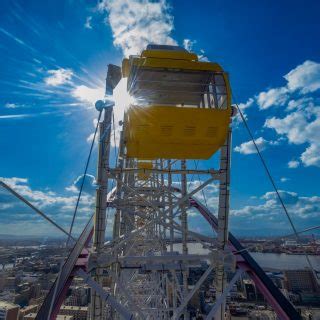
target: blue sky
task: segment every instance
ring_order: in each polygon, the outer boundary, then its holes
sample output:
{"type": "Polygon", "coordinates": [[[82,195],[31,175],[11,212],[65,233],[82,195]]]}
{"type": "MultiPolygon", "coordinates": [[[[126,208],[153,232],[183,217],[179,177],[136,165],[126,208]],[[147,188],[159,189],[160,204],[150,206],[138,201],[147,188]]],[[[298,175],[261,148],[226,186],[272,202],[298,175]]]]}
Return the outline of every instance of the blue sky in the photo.
{"type": "MultiPolygon", "coordinates": [[[[70,221],[77,194],[78,178],[83,172],[97,113],[91,104],[102,95],[107,64],[120,64],[124,55],[137,53],[150,42],[184,45],[207,60],[219,62],[230,75],[235,102],[240,104],[259,145],[298,229],[302,229],[319,223],[320,201],[319,187],[320,173],[320,107],[319,103],[320,81],[320,53],[318,13],[320,8],[319,1],[308,1],[302,6],[300,1],[199,1],[153,1],[125,0],[96,2],[92,1],[21,1],[1,1],[0,20],[0,144],[1,148],[0,175],[8,183],[67,228],[70,221]]],[[[288,223],[276,199],[243,125],[236,119],[233,132],[233,148],[230,227],[238,235],[270,235],[291,233],[288,223]]],[[[0,191],[0,234],[46,234],[54,230],[5,192],[0,191]]],[[[93,177],[89,178],[87,188],[82,200],[75,230],[80,230],[93,208],[93,177]]],[[[197,230],[207,231],[200,217],[190,213],[190,225],[197,230]]],[[[217,199],[217,188],[213,186],[206,189],[209,205],[215,207],[217,199]]],[[[95,176],[96,148],[88,172],[95,176]]],[[[202,161],[200,167],[211,167],[211,163],[202,161]]],[[[119,88],[118,100],[124,99],[119,88]]],[[[120,118],[121,113],[116,110],[116,116],[120,118]]]]}

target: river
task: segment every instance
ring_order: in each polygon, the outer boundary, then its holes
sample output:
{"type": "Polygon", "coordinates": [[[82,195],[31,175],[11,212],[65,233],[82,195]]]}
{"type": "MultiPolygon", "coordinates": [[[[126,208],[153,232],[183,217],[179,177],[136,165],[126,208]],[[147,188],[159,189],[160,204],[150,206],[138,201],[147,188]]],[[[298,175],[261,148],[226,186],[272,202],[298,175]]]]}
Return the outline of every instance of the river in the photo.
{"type": "MultiPolygon", "coordinates": [[[[281,271],[286,270],[290,270],[303,269],[309,266],[304,255],[285,254],[285,253],[278,254],[274,253],[262,253],[252,252],[251,255],[263,269],[268,270],[281,271]]],[[[208,249],[203,249],[201,244],[197,243],[188,243],[189,253],[198,254],[204,254],[208,253],[208,249]]],[[[309,259],[312,265],[315,270],[320,271],[320,256],[309,255],[309,259]]],[[[174,250],[181,251],[182,244],[174,244],[174,250]]]]}

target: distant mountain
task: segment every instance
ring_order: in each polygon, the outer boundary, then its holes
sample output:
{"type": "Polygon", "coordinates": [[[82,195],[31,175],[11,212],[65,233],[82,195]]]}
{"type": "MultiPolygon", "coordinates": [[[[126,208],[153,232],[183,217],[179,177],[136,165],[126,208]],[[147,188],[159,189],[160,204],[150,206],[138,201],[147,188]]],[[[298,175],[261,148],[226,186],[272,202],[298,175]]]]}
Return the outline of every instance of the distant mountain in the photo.
{"type": "MultiPolygon", "coordinates": [[[[48,236],[42,235],[44,236],[34,235],[20,235],[4,234],[0,234],[0,240],[21,240],[25,239],[30,240],[40,240],[40,241],[44,239],[44,238],[48,239],[48,236]]],[[[58,239],[61,237],[52,237],[52,239],[58,239]]]]}

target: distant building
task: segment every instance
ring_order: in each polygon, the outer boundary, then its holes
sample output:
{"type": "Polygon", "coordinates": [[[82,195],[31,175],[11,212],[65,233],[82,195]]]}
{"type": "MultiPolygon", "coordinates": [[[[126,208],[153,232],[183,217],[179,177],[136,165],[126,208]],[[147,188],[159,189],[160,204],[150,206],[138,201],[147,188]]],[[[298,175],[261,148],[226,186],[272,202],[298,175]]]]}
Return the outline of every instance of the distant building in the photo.
{"type": "Polygon", "coordinates": [[[5,283],[5,288],[7,289],[14,290],[16,286],[16,278],[13,276],[8,276],[7,278],[6,276],[5,283]]]}
{"type": "Polygon", "coordinates": [[[246,300],[251,301],[264,301],[265,299],[263,295],[257,289],[254,282],[250,279],[243,279],[242,282],[243,282],[242,287],[243,285],[243,292],[246,299],[246,300]]]}
{"type": "Polygon", "coordinates": [[[320,293],[308,293],[304,292],[299,294],[300,298],[301,304],[312,306],[320,306],[320,293]]]}
{"type": "Polygon", "coordinates": [[[0,290],[3,290],[5,286],[5,281],[6,283],[5,279],[5,275],[4,274],[0,274],[0,290]]]}
{"type": "Polygon", "coordinates": [[[65,305],[74,306],[85,306],[88,304],[89,300],[89,291],[90,291],[88,287],[72,287],[70,288],[71,292],[70,296],[67,297],[65,301],[65,305]]]}
{"type": "Polygon", "coordinates": [[[30,299],[33,298],[35,299],[40,297],[41,293],[41,285],[39,283],[35,283],[31,285],[30,290],[30,297],[29,297],[30,299]]]}
{"type": "MultiPolygon", "coordinates": [[[[56,320],[74,320],[74,317],[69,315],[58,315],[56,318],[56,320]]],[[[31,313],[29,314],[24,316],[23,320],[35,320],[37,314],[35,313],[31,313]]]]}
{"type": "Polygon", "coordinates": [[[253,281],[246,279],[243,280],[244,293],[246,300],[251,301],[256,301],[256,289],[254,284],[253,281]]]}
{"type": "Polygon", "coordinates": [[[69,315],[73,316],[73,319],[76,320],[87,320],[88,314],[88,307],[72,306],[68,306],[64,305],[60,307],[59,315],[69,315]]]}
{"type": "Polygon", "coordinates": [[[43,295],[38,298],[31,298],[29,301],[29,305],[41,305],[43,302],[46,295],[46,293],[42,293],[42,294],[43,295]]]}
{"type": "Polygon", "coordinates": [[[0,320],[18,320],[19,310],[20,307],[19,306],[8,302],[2,301],[0,301],[0,320]]]}
{"type": "Polygon", "coordinates": [[[295,292],[319,292],[320,289],[312,271],[308,269],[304,269],[302,270],[288,270],[284,272],[284,283],[285,287],[288,291],[295,292]]]}
{"type": "Polygon", "coordinates": [[[257,311],[252,311],[249,315],[248,319],[251,320],[276,320],[277,318],[276,314],[272,311],[266,310],[261,310],[257,311]]]}
{"type": "Polygon", "coordinates": [[[37,313],[30,313],[25,315],[24,315],[22,319],[25,320],[34,320],[36,317],[37,313]]]}
{"type": "Polygon", "coordinates": [[[304,310],[302,314],[303,315],[303,319],[309,319],[316,320],[320,320],[320,309],[307,309],[309,310],[304,310]]]}
{"type": "Polygon", "coordinates": [[[297,246],[297,241],[295,240],[286,240],[284,244],[285,246],[289,247],[293,247],[297,246]]]}
{"type": "Polygon", "coordinates": [[[31,313],[36,313],[38,311],[39,307],[39,305],[30,305],[25,307],[21,309],[20,308],[19,316],[19,320],[23,320],[25,316],[30,314],[31,313]]]}

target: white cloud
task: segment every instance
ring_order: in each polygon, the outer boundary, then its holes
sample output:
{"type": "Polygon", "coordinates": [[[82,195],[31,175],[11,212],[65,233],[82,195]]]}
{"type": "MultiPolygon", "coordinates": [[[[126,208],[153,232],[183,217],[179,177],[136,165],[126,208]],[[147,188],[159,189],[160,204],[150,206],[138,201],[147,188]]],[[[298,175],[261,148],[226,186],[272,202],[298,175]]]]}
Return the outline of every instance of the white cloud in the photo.
{"type": "Polygon", "coordinates": [[[320,167],[320,138],[319,134],[320,130],[320,108],[313,103],[309,102],[307,106],[292,112],[283,118],[279,118],[273,117],[266,120],[265,127],[273,129],[280,135],[284,135],[290,143],[298,145],[305,144],[309,144],[305,150],[301,155],[300,159],[305,166],[316,166],[320,167]]]}
{"type": "Polygon", "coordinates": [[[31,117],[33,115],[25,114],[18,114],[14,115],[2,115],[1,114],[0,119],[22,119],[31,117]]]}
{"type": "Polygon", "coordinates": [[[195,45],[197,41],[195,40],[188,39],[184,39],[183,42],[183,46],[186,50],[191,51],[193,50],[193,46],[195,45]]]}
{"type": "MultiPolygon", "coordinates": [[[[245,155],[252,154],[257,152],[255,147],[252,141],[251,140],[246,142],[245,142],[234,148],[234,151],[238,152],[245,155]]],[[[265,150],[269,145],[278,145],[279,143],[279,141],[269,141],[263,138],[264,137],[260,137],[256,139],[255,142],[260,152],[261,151],[265,150]]]]}
{"type": "Polygon", "coordinates": [[[209,60],[205,54],[205,51],[202,49],[200,49],[200,54],[198,54],[198,58],[200,62],[201,61],[208,62],[209,60]]]}
{"type": "Polygon", "coordinates": [[[80,86],[75,86],[73,90],[71,91],[71,95],[78,100],[85,103],[90,105],[93,106],[97,100],[99,100],[103,99],[105,95],[105,91],[104,88],[90,88],[84,85],[78,85],[80,86]]]}
{"type": "Polygon", "coordinates": [[[78,193],[80,190],[82,183],[83,183],[83,192],[91,194],[95,191],[97,186],[96,184],[96,180],[94,176],[89,174],[86,174],[85,179],[83,182],[84,177],[84,175],[81,175],[76,178],[72,185],[66,188],[67,191],[74,192],[78,193]]]}
{"type": "Polygon", "coordinates": [[[88,29],[92,29],[92,25],[91,22],[92,20],[92,16],[88,16],[86,19],[86,21],[84,25],[85,28],[88,29]]]}
{"type": "Polygon", "coordinates": [[[0,177],[0,180],[7,184],[13,185],[14,186],[18,184],[24,184],[28,183],[28,179],[24,178],[14,177],[8,178],[0,177]]]}
{"type": "Polygon", "coordinates": [[[315,166],[320,167],[320,147],[319,143],[313,143],[308,147],[307,147],[305,151],[301,154],[301,160],[305,165],[306,166],[315,166]]]}
{"type": "MultiPolygon", "coordinates": [[[[214,182],[212,182],[206,186],[201,190],[192,196],[197,199],[203,204],[207,204],[207,206],[211,209],[212,209],[216,210],[218,205],[218,200],[219,184],[214,182]]],[[[197,188],[205,182],[202,180],[197,180],[199,179],[195,180],[190,180],[187,184],[188,192],[190,192],[197,188]]],[[[173,186],[176,187],[181,188],[181,184],[177,181],[173,181],[173,186]]],[[[197,212],[194,212],[189,215],[191,216],[195,216],[197,212]]],[[[166,179],[165,184],[168,183],[166,179]]]]}
{"type": "MultiPolygon", "coordinates": [[[[272,88],[256,95],[255,98],[260,109],[268,109],[273,106],[283,106],[287,105],[284,111],[288,114],[282,117],[276,116],[268,118],[265,122],[264,127],[275,130],[277,134],[281,136],[278,140],[286,138],[290,144],[299,145],[306,144],[306,147],[300,156],[300,161],[296,160],[289,161],[288,168],[297,168],[301,163],[306,166],[315,166],[320,167],[320,109],[318,102],[314,96],[309,95],[320,88],[320,63],[307,60],[303,63],[292,70],[287,74],[284,77],[287,82],[284,86],[276,88],[272,88]]],[[[243,147],[239,146],[235,150],[241,152],[241,151],[250,153],[250,145],[245,144],[243,147]]],[[[235,126],[239,121],[239,117],[236,117],[235,126]]]]}
{"type": "Polygon", "coordinates": [[[50,112],[41,112],[35,113],[23,114],[5,115],[1,115],[0,118],[1,120],[8,119],[21,119],[32,118],[36,117],[49,115],[58,114],[61,112],[59,111],[54,111],[50,112]]]}
{"type": "Polygon", "coordinates": [[[294,69],[292,70],[286,75],[284,77],[288,82],[287,87],[292,91],[299,90],[303,93],[313,92],[320,89],[320,64],[312,61],[308,60],[303,63],[304,64],[299,65],[294,69]]]}
{"type": "MultiPolygon", "coordinates": [[[[292,205],[297,203],[299,199],[298,198],[298,194],[295,192],[288,191],[282,190],[278,190],[278,192],[283,201],[286,205],[292,205]]],[[[268,201],[273,201],[273,203],[278,204],[279,201],[277,193],[274,191],[269,191],[271,192],[266,192],[264,195],[259,198],[268,201]]]]}
{"type": "Polygon", "coordinates": [[[292,111],[298,109],[298,110],[306,107],[310,104],[308,103],[312,103],[313,99],[310,97],[304,97],[297,99],[293,99],[288,102],[287,106],[286,111],[292,111]]]}
{"type": "Polygon", "coordinates": [[[156,2],[148,0],[104,0],[99,3],[98,8],[102,12],[107,11],[108,15],[105,21],[111,28],[114,40],[114,45],[121,48],[125,56],[139,54],[142,50],[146,48],[147,44],[152,43],[173,45],[177,43],[170,35],[174,27],[173,24],[173,18],[169,11],[170,10],[169,6],[165,0],[161,0],[156,2]]]}
{"type": "Polygon", "coordinates": [[[44,79],[45,83],[50,86],[58,86],[72,82],[71,81],[71,79],[73,75],[73,71],[70,69],[58,68],[60,69],[53,70],[49,70],[46,72],[50,75],[44,79]]]}
{"type": "MultiPolygon", "coordinates": [[[[94,137],[94,133],[92,133],[87,137],[86,141],[89,143],[91,143],[94,137]]],[[[97,139],[97,136],[96,137],[97,139]]]]}
{"type": "MultiPolygon", "coordinates": [[[[240,209],[236,209],[231,211],[232,216],[249,218],[253,220],[261,219],[261,221],[264,221],[270,217],[286,219],[285,214],[281,205],[275,192],[266,192],[263,196],[259,198],[264,202],[257,205],[250,206],[246,206],[240,209]]],[[[299,218],[305,220],[312,218],[320,218],[320,197],[318,196],[304,197],[306,196],[299,196],[297,193],[288,191],[280,190],[279,193],[288,210],[290,215],[295,219],[299,218]]]]}
{"type": "MultiPolygon", "coordinates": [[[[64,227],[68,227],[74,210],[77,199],[77,195],[67,196],[59,194],[50,190],[45,191],[33,189],[30,185],[29,180],[25,178],[13,177],[9,178],[5,177],[0,177],[0,180],[7,184],[38,208],[43,211],[54,220],[64,227]]],[[[21,231],[21,225],[24,229],[26,223],[31,220],[36,223],[43,223],[46,227],[48,223],[19,200],[17,199],[4,189],[0,187],[0,201],[2,205],[0,208],[4,214],[0,214],[0,233],[9,233],[18,226],[20,226],[20,233],[24,234],[24,231],[21,231]]],[[[94,197],[89,192],[82,195],[81,202],[78,211],[82,213],[77,219],[86,221],[92,213],[94,209],[94,197]]],[[[25,233],[30,233],[39,234],[43,233],[42,226],[40,231],[35,223],[29,230],[25,230],[25,233]]],[[[94,178],[88,177],[88,185],[93,187],[94,178]]],[[[82,225],[75,225],[75,231],[81,231],[82,225]]],[[[80,180],[78,179],[74,182],[75,189],[78,185],[80,180]]],[[[59,231],[56,232],[59,236],[59,231]]]]}
{"type": "Polygon", "coordinates": [[[242,112],[253,105],[254,101],[254,99],[253,98],[249,98],[246,103],[239,103],[238,106],[242,112]]]}
{"type": "Polygon", "coordinates": [[[295,112],[288,115],[284,118],[278,118],[274,117],[267,119],[264,126],[268,128],[274,128],[278,134],[286,135],[290,142],[296,144],[300,144],[305,142],[305,138],[302,133],[304,129],[308,124],[307,120],[302,112],[295,112]]]}
{"type": "Polygon", "coordinates": [[[267,91],[259,93],[256,98],[260,109],[264,110],[276,105],[281,106],[283,106],[286,102],[289,96],[288,95],[288,89],[285,87],[282,87],[278,88],[274,88],[270,89],[267,91]]]}
{"type": "Polygon", "coordinates": [[[12,109],[18,108],[20,106],[14,103],[6,103],[5,106],[5,108],[12,109]]]}
{"type": "Polygon", "coordinates": [[[292,160],[288,162],[288,168],[292,168],[290,169],[297,168],[298,167],[300,163],[298,162],[300,161],[292,160]]]}
{"type": "Polygon", "coordinates": [[[39,208],[46,208],[55,205],[59,205],[64,206],[71,205],[75,204],[76,197],[66,197],[57,195],[56,193],[51,191],[45,192],[38,190],[33,190],[29,185],[28,179],[22,178],[12,177],[14,178],[8,178],[0,177],[0,180],[4,181],[5,183],[9,185],[16,191],[20,194],[25,197],[39,208]]]}
{"type": "Polygon", "coordinates": [[[289,179],[285,177],[281,177],[280,181],[284,183],[285,182],[289,181],[289,179]]]}
{"type": "MultiPolygon", "coordinates": [[[[270,88],[269,90],[263,91],[256,95],[255,98],[260,109],[263,110],[268,109],[273,106],[284,106],[292,94],[297,91],[301,94],[304,94],[316,91],[316,90],[320,89],[320,63],[315,62],[308,60],[303,63],[304,64],[299,65],[283,77],[287,81],[284,86],[276,88],[270,88]]],[[[299,105],[307,103],[311,98],[304,97],[297,100],[293,100],[289,101],[287,110],[291,110],[295,108],[299,107],[299,105]]]]}
{"type": "MultiPolygon", "coordinates": [[[[183,47],[190,52],[195,52],[194,47],[197,42],[196,40],[187,39],[187,38],[183,40],[183,47]]],[[[205,52],[203,49],[200,49],[200,53],[197,53],[199,62],[200,61],[204,61],[207,62],[210,60],[206,57],[205,52]]]]}
{"type": "MultiPolygon", "coordinates": [[[[246,113],[246,109],[247,109],[253,105],[255,100],[253,98],[249,98],[246,103],[239,103],[238,106],[242,113],[244,118],[247,120],[248,118],[246,113]]],[[[240,117],[240,113],[237,109],[237,113],[235,117],[233,118],[232,123],[233,127],[237,128],[239,124],[242,120],[241,115],[240,117]]]]}

